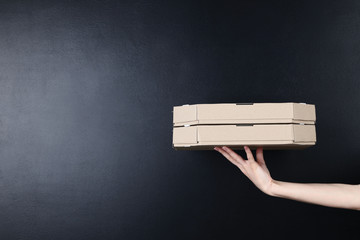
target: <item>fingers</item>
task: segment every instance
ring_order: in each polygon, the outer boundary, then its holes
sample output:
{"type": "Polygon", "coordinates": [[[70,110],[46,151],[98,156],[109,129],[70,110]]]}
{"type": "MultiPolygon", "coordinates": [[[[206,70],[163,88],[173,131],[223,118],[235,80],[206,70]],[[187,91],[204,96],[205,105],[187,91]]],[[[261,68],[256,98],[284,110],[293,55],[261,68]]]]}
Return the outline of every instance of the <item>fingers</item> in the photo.
{"type": "Polygon", "coordinates": [[[255,160],[251,151],[249,147],[248,146],[244,146],[245,151],[249,162],[254,162],[255,160]]]}
{"type": "Polygon", "coordinates": [[[231,154],[229,154],[224,150],[218,147],[213,148],[219,152],[231,162],[235,165],[236,165],[236,166],[240,164],[234,159],[229,155],[231,154]]]}
{"type": "Polygon", "coordinates": [[[256,150],[256,159],[259,164],[265,165],[265,162],[263,154],[263,149],[262,147],[258,147],[256,150]]]}
{"type": "Polygon", "coordinates": [[[239,155],[229,148],[225,146],[222,148],[234,159],[242,165],[246,164],[245,163],[245,160],[239,155]]]}
{"type": "Polygon", "coordinates": [[[219,152],[224,156],[231,162],[236,166],[248,177],[245,167],[240,163],[231,157],[230,154],[221,148],[217,147],[214,148],[214,149],[219,152]]]}

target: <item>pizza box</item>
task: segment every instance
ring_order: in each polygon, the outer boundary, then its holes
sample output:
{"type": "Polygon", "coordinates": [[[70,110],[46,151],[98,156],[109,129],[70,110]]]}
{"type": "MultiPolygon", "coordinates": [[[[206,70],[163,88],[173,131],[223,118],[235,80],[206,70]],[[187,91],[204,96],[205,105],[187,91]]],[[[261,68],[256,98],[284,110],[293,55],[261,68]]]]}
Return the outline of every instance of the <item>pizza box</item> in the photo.
{"type": "Polygon", "coordinates": [[[303,149],[315,145],[316,141],[316,134],[315,125],[311,124],[238,124],[240,125],[230,124],[225,125],[198,125],[182,127],[173,127],[173,148],[177,150],[212,150],[216,146],[227,146],[235,150],[238,149],[243,149],[243,146],[247,145],[251,150],[261,146],[265,149],[303,149]]]}
{"type": "Polygon", "coordinates": [[[173,126],[175,127],[180,126],[218,124],[250,124],[273,123],[292,123],[315,124],[316,120],[315,105],[312,104],[289,102],[283,103],[228,103],[206,104],[197,104],[177,106],[173,106],[173,126]]]}

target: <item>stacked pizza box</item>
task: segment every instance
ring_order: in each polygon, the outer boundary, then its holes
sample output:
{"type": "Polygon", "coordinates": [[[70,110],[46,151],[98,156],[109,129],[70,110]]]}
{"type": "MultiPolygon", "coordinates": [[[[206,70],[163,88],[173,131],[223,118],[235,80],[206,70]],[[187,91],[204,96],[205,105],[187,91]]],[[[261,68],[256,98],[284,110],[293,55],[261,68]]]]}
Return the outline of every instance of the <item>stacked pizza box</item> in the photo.
{"type": "Polygon", "coordinates": [[[216,146],[227,146],[233,149],[242,149],[245,145],[250,147],[250,149],[255,149],[260,146],[266,149],[303,149],[316,144],[316,140],[315,121],[316,121],[315,105],[302,103],[288,102],[283,103],[230,103],[208,104],[194,104],[190,105],[174,106],[173,111],[173,148],[177,150],[212,150],[216,146]]]}

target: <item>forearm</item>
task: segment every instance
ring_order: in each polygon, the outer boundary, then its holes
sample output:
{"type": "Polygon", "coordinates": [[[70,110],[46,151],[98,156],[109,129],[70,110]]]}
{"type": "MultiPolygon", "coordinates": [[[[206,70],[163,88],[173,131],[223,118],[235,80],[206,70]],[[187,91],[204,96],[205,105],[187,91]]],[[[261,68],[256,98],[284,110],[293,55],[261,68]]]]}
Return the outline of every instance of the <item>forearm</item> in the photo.
{"type": "Polygon", "coordinates": [[[344,208],[349,209],[360,210],[360,185],[340,184],[336,183],[332,184],[312,183],[297,183],[278,181],[274,180],[269,194],[270,196],[280,197],[300,201],[315,204],[321,205],[329,207],[344,208]]]}

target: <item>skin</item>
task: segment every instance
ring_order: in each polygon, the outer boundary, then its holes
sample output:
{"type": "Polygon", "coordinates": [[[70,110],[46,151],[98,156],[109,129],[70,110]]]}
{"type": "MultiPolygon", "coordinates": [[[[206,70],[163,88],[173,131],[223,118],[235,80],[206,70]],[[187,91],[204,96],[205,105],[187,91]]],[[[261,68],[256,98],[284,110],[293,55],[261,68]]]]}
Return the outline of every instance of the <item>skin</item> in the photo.
{"type": "Polygon", "coordinates": [[[298,201],[330,207],[349,209],[356,210],[360,210],[360,185],[343,184],[335,183],[331,184],[323,183],[296,183],[274,180],[271,175],[265,163],[262,146],[256,149],[256,160],[254,157],[251,150],[248,146],[243,146],[248,159],[244,159],[228,147],[224,146],[225,147],[217,147],[213,148],[220,153],[232,163],[240,169],[243,174],[253,182],[256,187],[266,194],[270,196],[285,198],[298,201]]]}

